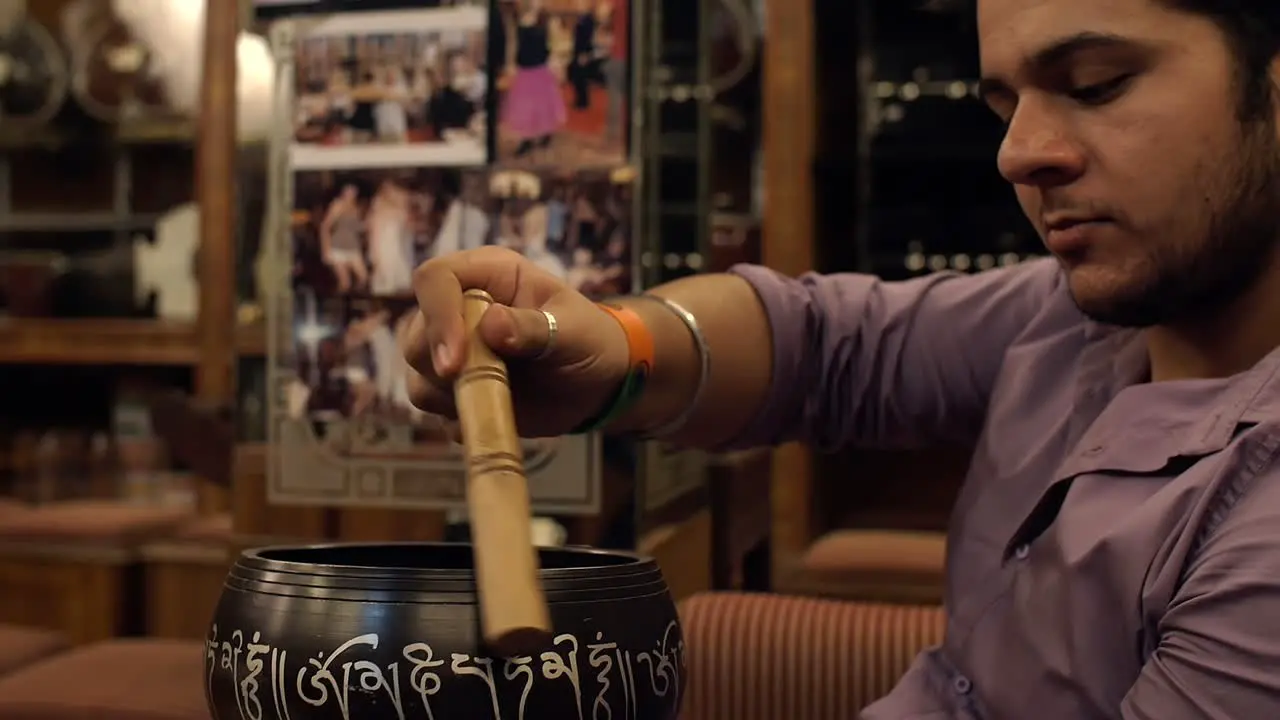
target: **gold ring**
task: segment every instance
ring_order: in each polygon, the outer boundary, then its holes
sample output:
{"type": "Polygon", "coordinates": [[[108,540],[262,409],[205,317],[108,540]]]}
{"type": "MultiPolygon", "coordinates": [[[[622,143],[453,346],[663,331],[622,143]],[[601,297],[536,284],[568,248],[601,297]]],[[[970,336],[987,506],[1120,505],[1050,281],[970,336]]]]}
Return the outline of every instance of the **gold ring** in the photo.
{"type": "Polygon", "coordinates": [[[540,360],[548,356],[552,351],[554,347],[558,332],[558,325],[556,317],[550,312],[545,310],[539,310],[546,317],[548,328],[548,335],[546,343],[543,348],[533,359],[540,360]]]}

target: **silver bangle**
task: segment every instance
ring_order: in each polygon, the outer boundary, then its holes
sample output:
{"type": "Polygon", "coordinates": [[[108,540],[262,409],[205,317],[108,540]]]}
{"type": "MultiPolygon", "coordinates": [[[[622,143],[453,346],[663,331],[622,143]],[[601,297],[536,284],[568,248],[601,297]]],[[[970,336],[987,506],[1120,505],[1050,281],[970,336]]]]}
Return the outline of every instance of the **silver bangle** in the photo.
{"type": "Polygon", "coordinates": [[[695,413],[708,382],[711,366],[711,355],[709,346],[695,316],[681,305],[664,297],[646,294],[637,296],[654,301],[663,305],[681,320],[690,332],[700,359],[700,371],[698,383],[689,402],[681,412],[674,418],[653,429],[643,432],[643,437],[647,439],[656,439],[671,435],[683,428],[695,413]]]}

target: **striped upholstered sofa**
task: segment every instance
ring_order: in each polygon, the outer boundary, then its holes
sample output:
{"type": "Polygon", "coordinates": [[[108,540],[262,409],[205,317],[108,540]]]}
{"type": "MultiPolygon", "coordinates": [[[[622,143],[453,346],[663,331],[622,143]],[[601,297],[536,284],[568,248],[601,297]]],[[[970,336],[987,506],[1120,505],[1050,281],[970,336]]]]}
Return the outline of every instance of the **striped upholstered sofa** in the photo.
{"type": "MultiPolygon", "coordinates": [[[[740,469],[724,480],[724,494],[738,503],[721,512],[718,524],[728,535],[753,516],[743,508],[744,496],[761,495],[769,517],[770,587],[780,595],[721,592],[695,595],[680,603],[690,674],[682,720],[852,720],[862,708],[888,693],[921,649],[940,643],[944,629],[943,593],[946,520],[967,469],[969,453],[966,449],[940,449],[927,452],[872,452],[857,449],[826,461],[830,467],[805,477],[773,472],[764,463],[764,480],[751,481],[762,470],[740,469]]],[[[732,536],[721,545],[735,548],[732,536]]]]}
{"type": "Polygon", "coordinates": [[[807,597],[725,592],[696,595],[680,604],[690,673],[682,720],[852,720],[860,709],[887,693],[921,649],[940,642],[943,631],[943,609],[936,605],[907,605],[859,602],[807,597]]]}

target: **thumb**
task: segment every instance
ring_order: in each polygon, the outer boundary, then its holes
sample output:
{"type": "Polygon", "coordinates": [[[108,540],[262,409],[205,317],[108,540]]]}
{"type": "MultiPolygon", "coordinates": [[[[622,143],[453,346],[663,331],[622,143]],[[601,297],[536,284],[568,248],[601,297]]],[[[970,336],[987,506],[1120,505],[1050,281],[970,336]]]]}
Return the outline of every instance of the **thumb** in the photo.
{"type": "Polygon", "coordinates": [[[545,351],[551,339],[550,322],[542,310],[517,308],[494,304],[486,311],[477,328],[480,338],[498,354],[509,357],[536,357],[545,351]]]}

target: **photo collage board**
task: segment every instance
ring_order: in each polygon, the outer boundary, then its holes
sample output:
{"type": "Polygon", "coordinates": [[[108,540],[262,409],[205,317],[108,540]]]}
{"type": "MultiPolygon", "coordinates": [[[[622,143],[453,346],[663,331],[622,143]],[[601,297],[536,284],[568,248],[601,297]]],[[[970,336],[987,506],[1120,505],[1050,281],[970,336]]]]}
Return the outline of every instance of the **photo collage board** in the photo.
{"type": "MultiPolygon", "coordinates": [[[[484,3],[296,17],[273,22],[271,36],[279,66],[277,131],[272,148],[275,241],[267,252],[281,277],[267,293],[272,404],[269,440],[277,450],[270,465],[269,500],[285,504],[331,504],[449,509],[465,507],[465,471],[460,447],[451,441],[442,420],[411,405],[403,344],[416,311],[412,270],[426,260],[491,244],[514,249],[592,297],[630,293],[636,272],[632,238],[635,172],[629,162],[629,0],[499,0],[484,3]]],[[[600,510],[601,442],[594,435],[526,441],[526,464],[535,511],[556,515],[593,514],[600,510]]]]}

